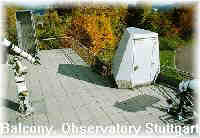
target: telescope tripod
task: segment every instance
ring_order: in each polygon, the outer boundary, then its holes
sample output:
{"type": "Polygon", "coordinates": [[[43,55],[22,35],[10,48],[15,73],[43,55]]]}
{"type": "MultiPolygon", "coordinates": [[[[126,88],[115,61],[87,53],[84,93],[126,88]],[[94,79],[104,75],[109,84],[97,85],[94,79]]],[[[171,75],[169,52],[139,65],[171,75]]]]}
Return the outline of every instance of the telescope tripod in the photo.
{"type": "Polygon", "coordinates": [[[25,80],[25,75],[27,74],[26,70],[28,69],[24,66],[23,66],[21,61],[22,59],[18,56],[14,56],[10,63],[11,63],[13,71],[14,71],[15,79],[17,90],[17,97],[18,109],[19,117],[25,119],[31,115],[32,115],[33,112],[32,107],[32,103],[30,99],[30,94],[27,88],[25,80]]]}

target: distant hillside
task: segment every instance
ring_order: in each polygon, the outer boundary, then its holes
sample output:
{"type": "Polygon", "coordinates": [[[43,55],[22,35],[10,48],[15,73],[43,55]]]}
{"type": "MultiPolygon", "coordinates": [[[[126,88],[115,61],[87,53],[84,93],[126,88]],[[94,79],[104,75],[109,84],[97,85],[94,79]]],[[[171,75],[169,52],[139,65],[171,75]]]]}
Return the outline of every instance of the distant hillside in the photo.
{"type": "Polygon", "coordinates": [[[33,9],[32,12],[33,10],[33,14],[40,15],[41,16],[45,14],[46,9],[33,9]]]}
{"type": "Polygon", "coordinates": [[[165,5],[152,5],[153,10],[154,9],[158,9],[158,11],[167,11],[171,10],[175,8],[179,8],[180,6],[177,4],[169,4],[165,5]]]}

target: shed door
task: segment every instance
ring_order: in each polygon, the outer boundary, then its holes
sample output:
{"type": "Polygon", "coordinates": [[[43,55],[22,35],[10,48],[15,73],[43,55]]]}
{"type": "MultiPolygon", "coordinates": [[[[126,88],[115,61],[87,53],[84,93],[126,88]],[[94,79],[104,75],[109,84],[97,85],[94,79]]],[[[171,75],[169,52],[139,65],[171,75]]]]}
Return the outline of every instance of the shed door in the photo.
{"type": "Polygon", "coordinates": [[[133,74],[134,74],[133,77],[132,84],[135,85],[141,85],[147,83],[151,81],[151,75],[152,57],[153,44],[151,39],[136,39],[138,40],[133,40],[135,44],[134,48],[134,53],[133,74]]]}
{"type": "Polygon", "coordinates": [[[152,38],[153,48],[152,49],[152,53],[151,68],[151,81],[152,81],[157,78],[154,77],[157,77],[159,69],[159,51],[158,42],[157,38],[152,38]]]}

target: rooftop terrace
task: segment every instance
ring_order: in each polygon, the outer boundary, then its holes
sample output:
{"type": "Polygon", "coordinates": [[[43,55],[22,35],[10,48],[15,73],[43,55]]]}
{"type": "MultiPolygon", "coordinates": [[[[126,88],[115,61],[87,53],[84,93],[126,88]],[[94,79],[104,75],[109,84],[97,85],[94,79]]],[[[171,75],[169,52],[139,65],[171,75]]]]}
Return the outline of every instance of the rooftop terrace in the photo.
{"type": "Polygon", "coordinates": [[[6,64],[3,69],[7,70],[8,79],[7,92],[5,96],[0,99],[4,102],[0,105],[0,110],[5,114],[3,119],[0,121],[5,121],[14,124],[20,123],[32,125],[53,125],[58,132],[60,131],[63,123],[66,122],[73,122],[77,125],[117,125],[115,124],[141,126],[148,122],[155,123],[159,125],[165,125],[166,118],[170,119],[170,117],[165,111],[161,110],[161,106],[167,106],[165,93],[172,94],[174,90],[161,85],[152,85],[140,87],[133,89],[121,89],[113,88],[110,82],[101,76],[93,72],[91,68],[71,49],[57,49],[53,50],[48,50],[40,51],[41,65],[34,66],[28,63],[25,63],[28,68],[28,73],[26,77],[27,86],[30,91],[34,109],[34,113],[32,117],[27,120],[17,120],[16,107],[17,107],[16,100],[16,91],[13,72],[6,64]]]}

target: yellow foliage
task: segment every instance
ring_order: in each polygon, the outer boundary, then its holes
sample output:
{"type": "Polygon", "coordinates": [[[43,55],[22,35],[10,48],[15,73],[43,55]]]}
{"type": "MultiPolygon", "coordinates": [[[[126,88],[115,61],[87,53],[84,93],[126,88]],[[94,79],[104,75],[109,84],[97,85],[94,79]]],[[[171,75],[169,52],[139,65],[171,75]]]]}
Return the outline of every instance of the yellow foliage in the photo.
{"type": "Polygon", "coordinates": [[[15,27],[16,25],[16,8],[12,7],[14,8],[8,7],[6,9],[6,16],[7,14],[6,18],[7,16],[6,23],[7,27],[15,27]]]}
{"type": "Polygon", "coordinates": [[[89,36],[92,41],[92,45],[90,48],[92,53],[95,55],[103,48],[110,47],[110,48],[115,46],[116,44],[116,38],[112,31],[112,29],[110,21],[110,17],[107,17],[103,15],[99,15],[101,16],[84,16],[76,18],[73,22],[75,24],[79,26],[83,27],[83,29],[87,32],[89,36]]]}
{"type": "MultiPolygon", "coordinates": [[[[119,20],[120,17],[114,15],[114,8],[100,7],[96,8],[90,7],[86,7],[88,8],[81,8],[74,10],[76,15],[73,19],[72,22],[73,26],[76,31],[76,27],[83,30],[88,36],[91,41],[91,43],[89,47],[92,54],[95,55],[102,49],[114,49],[117,43],[118,39],[116,35],[114,33],[112,25],[112,18],[116,18],[116,20],[119,20]]],[[[122,13],[124,12],[119,11],[122,13]]]]}
{"type": "Polygon", "coordinates": [[[24,8],[15,6],[9,7],[11,6],[5,6],[5,12],[6,16],[5,21],[5,35],[7,38],[8,39],[13,42],[16,43],[17,43],[16,32],[16,11],[19,10],[24,10],[22,9],[24,8]]]}

